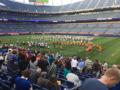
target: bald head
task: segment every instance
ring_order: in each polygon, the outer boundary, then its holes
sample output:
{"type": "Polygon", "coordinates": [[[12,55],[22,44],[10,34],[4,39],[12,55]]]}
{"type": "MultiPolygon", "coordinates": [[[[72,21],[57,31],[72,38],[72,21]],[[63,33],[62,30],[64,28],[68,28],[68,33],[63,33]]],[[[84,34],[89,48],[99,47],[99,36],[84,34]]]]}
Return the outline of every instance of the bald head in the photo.
{"type": "Polygon", "coordinates": [[[118,83],[120,80],[120,73],[119,69],[115,68],[109,68],[104,74],[102,78],[101,77],[101,81],[109,87],[111,87],[118,83]]]}
{"type": "Polygon", "coordinates": [[[107,70],[104,75],[111,78],[118,80],[120,80],[120,73],[119,69],[115,68],[111,68],[107,70]]]}

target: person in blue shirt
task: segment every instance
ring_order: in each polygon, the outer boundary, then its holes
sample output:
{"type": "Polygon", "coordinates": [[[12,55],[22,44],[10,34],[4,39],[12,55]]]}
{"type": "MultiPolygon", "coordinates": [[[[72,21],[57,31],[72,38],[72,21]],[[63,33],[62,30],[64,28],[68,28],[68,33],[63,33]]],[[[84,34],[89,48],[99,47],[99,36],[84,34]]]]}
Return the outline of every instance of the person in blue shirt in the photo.
{"type": "Polygon", "coordinates": [[[31,73],[27,70],[25,70],[22,72],[22,76],[20,77],[16,77],[15,82],[15,90],[32,90],[32,86],[30,80],[29,82],[28,78],[30,74],[31,73]]]}
{"type": "MultiPolygon", "coordinates": [[[[111,90],[120,90],[120,81],[119,83],[110,89],[111,90]]],[[[114,68],[118,68],[120,71],[120,65],[118,65],[114,68]]]]}
{"type": "Polygon", "coordinates": [[[120,74],[118,69],[114,68],[111,68],[107,70],[103,76],[99,79],[92,78],[88,79],[85,81],[80,89],[81,90],[108,90],[108,88],[113,86],[119,82],[120,80],[120,74]]]}
{"type": "Polygon", "coordinates": [[[82,71],[85,66],[85,60],[81,60],[83,59],[79,60],[78,65],[78,69],[82,71]]]}
{"type": "Polygon", "coordinates": [[[120,81],[119,83],[110,89],[111,90],[120,90],[120,81]]]}
{"type": "Polygon", "coordinates": [[[7,69],[9,74],[13,76],[15,76],[19,74],[19,70],[18,61],[18,57],[17,52],[18,51],[14,50],[9,54],[8,53],[7,60],[7,69]]]}

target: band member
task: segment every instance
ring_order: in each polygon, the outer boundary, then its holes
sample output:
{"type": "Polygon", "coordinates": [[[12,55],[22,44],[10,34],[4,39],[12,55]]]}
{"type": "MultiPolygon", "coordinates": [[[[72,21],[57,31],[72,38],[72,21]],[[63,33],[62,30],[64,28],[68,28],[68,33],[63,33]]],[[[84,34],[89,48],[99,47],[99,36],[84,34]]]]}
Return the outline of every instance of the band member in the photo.
{"type": "Polygon", "coordinates": [[[92,42],[89,42],[85,45],[87,46],[86,50],[87,52],[91,52],[92,51],[94,46],[92,42]]]}

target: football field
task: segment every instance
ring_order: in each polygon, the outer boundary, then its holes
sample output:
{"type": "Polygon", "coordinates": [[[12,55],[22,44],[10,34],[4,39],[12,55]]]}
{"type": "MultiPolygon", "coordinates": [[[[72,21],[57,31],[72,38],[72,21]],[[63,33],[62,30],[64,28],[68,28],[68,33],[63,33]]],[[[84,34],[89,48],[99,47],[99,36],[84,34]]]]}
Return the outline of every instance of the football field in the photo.
{"type": "Polygon", "coordinates": [[[0,43],[1,45],[6,44],[18,46],[31,49],[31,50],[36,49],[38,49],[45,52],[52,52],[56,53],[57,52],[62,55],[65,56],[80,56],[81,58],[85,58],[87,57],[91,59],[92,60],[97,59],[101,61],[102,63],[105,59],[109,64],[120,64],[120,38],[118,37],[90,37],[76,36],[62,36],[46,35],[24,35],[20,36],[0,36],[0,43]],[[29,42],[35,42],[39,43],[39,42],[43,43],[47,43],[48,47],[41,47],[35,46],[29,47],[27,43],[29,42]],[[91,38],[93,39],[89,41],[92,42],[93,46],[92,52],[91,50],[90,52],[86,51],[87,46],[86,45],[86,43],[87,43],[85,39],[91,38]],[[101,47],[102,49],[100,52],[96,47],[97,45],[101,47]],[[83,42],[84,40],[84,45],[79,45],[79,43],[83,42]],[[72,39],[70,38],[72,37],[72,39]],[[81,38],[83,39],[80,39],[81,38]]]}

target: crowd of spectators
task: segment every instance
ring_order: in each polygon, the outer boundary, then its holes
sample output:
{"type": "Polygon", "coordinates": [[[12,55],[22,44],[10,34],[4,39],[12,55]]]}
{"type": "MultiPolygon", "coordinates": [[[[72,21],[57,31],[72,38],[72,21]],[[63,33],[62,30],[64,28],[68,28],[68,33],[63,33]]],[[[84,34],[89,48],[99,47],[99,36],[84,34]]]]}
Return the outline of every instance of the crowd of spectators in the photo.
{"type": "Polygon", "coordinates": [[[2,46],[0,50],[0,70],[6,72],[11,76],[15,78],[14,85],[16,86],[14,86],[16,90],[31,90],[33,89],[32,84],[35,84],[46,88],[49,90],[61,90],[59,86],[63,84],[59,76],[59,75],[63,76],[62,79],[66,79],[65,80],[70,82],[73,83],[76,88],[73,90],[108,90],[109,87],[112,90],[120,90],[120,83],[119,85],[120,79],[120,70],[119,72],[120,66],[118,65],[114,65],[112,66],[114,67],[110,68],[108,63],[105,60],[104,63],[100,63],[100,61],[96,59],[94,60],[90,60],[87,56],[86,58],[82,58],[77,56],[69,57],[67,57],[53,53],[49,52],[50,53],[46,53],[38,51],[31,51],[23,48],[4,46],[2,46]],[[82,75],[88,75],[88,77],[89,79],[84,78],[83,80],[82,75]],[[58,74],[58,69],[62,70],[62,72],[59,72],[58,74]]]}

